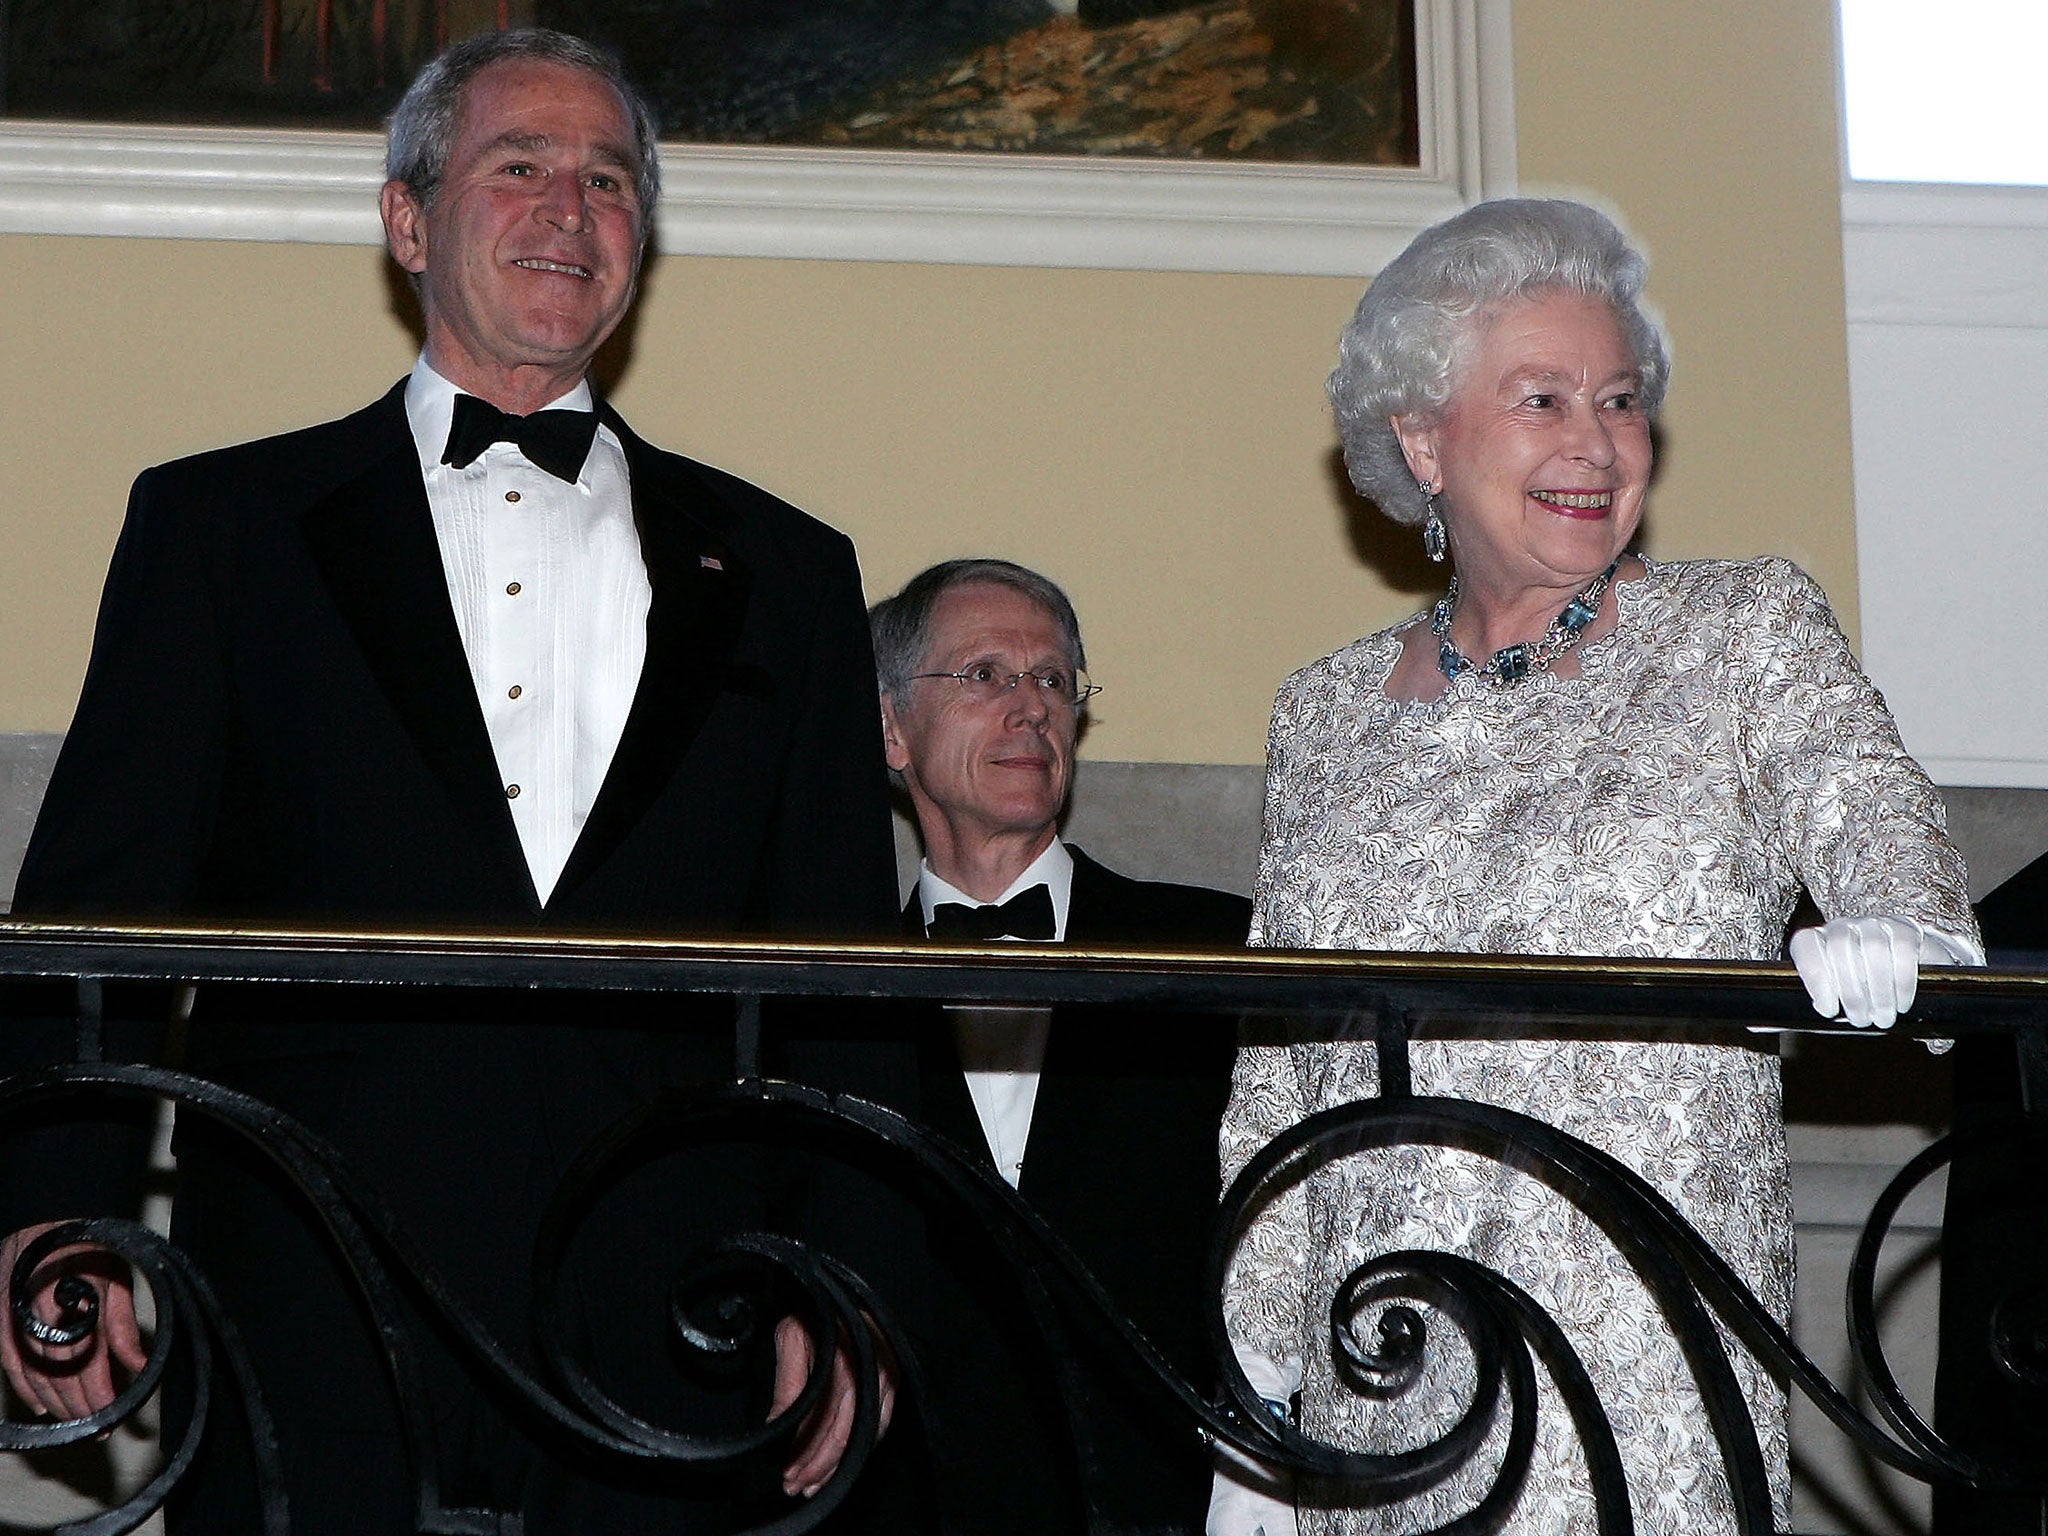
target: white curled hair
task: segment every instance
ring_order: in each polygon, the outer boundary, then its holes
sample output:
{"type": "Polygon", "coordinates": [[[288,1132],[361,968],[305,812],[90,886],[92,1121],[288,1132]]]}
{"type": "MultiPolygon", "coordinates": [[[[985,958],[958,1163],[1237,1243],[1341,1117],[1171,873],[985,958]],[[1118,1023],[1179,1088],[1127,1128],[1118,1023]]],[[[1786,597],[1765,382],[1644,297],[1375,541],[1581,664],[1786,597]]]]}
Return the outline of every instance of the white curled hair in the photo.
{"type": "Polygon", "coordinates": [[[1424,522],[1429,507],[1405,461],[1391,418],[1415,412],[1428,420],[1442,411],[1462,382],[1462,370],[1484,322],[1509,303],[1560,291],[1599,300],[1613,311],[1635,358],[1644,412],[1655,415],[1668,383],[1669,359],[1662,326],[1640,301],[1648,263],[1607,216],[1577,201],[1502,198],[1475,206],[1422,232],[1375,277],[1340,338],[1340,361],[1327,382],[1348,471],[1355,486],[1397,524],[1424,522]]]}
{"type": "Polygon", "coordinates": [[[387,120],[386,176],[409,187],[422,207],[431,204],[443,180],[458,131],[463,92],[488,67],[504,61],[527,61],[559,65],[589,73],[610,85],[620,95],[633,129],[632,167],[642,240],[651,232],[660,194],[658,121],[648,100],[626,77],[617,57],[580,38],[540,27],[481,33],[449,48],[424,65],[387,120]]]}

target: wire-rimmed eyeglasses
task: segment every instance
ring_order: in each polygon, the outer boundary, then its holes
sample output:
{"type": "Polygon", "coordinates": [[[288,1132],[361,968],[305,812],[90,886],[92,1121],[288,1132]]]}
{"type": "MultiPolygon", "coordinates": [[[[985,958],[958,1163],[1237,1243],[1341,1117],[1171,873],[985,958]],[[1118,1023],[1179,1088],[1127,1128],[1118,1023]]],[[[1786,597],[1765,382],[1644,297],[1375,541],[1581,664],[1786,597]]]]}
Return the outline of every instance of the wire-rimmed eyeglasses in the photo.
{"type": "Polygon", "coordinates": [[[914,674],[911,680],[950,679],[959,683],[966,696],[978,703],[989,703],[1012,691],[1027,677],[1037,684],[1041,695],[1049,704],[1076,709],[1102,690],[1091,683],[1084,671],[1048,667],[1007,674],[994,663],[979,663],[959,671],[914,674]]]}

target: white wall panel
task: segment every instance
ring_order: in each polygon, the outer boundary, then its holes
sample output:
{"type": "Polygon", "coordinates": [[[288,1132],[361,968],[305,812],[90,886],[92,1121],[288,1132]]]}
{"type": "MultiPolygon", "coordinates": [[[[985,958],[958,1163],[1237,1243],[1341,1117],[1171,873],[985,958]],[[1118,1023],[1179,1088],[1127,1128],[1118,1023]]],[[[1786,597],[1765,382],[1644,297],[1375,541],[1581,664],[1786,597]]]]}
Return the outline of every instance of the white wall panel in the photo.
{"type": "Polygon", "coordinates": [[[1898,717],[1908,747],[1942,784],[2048,787],[2048,532],[2048,195],[2002,189],[1978,195],[1928,197],[1924,189],[1893,195],[1858,187],[1845,196],[1845,235],[1863,659],[1898,717]]]}

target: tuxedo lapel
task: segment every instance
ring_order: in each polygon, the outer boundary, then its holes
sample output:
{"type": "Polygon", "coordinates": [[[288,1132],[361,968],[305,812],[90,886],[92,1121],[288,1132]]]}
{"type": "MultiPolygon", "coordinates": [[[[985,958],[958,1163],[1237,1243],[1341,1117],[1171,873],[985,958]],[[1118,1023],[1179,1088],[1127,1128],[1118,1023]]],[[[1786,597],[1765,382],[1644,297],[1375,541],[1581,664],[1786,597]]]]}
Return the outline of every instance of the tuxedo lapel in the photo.
{"type": "MultiPolygon", "coordinates": [[[[946,1138],[985,1169],[994,1170],[995,1164],[988,1138],[966,1084],[952,1017],[942,1006],[933,1005],[932,1017],[919,1034],[920,1107],[925,1126],[946,1138]]],[[[1035,1114],[1031,1136],[1037,1135],[1035,1114]]],[[[1027,1165],[1031,1144],[1027,1139],[1027,1165]]]]}
{"type": "Polygon", "coordinates": [[[407,734],[457,806],[487,824],[486,842],[502,848],[514,889],[533,890],[456,624],[412,437],[405,417],[402,383],[372,409],[374,438],[383,445],[359,475],[309,506],[300,519],[303,536],[330,596],[407,734]]]}
{"type": "MultiPolygon", "coordinates": [[[[1087,1148],[1092,1132],[1081,1111],[1078,1094],[1090,1053],[1091,1029],[1072,1009],[1053,1009],[1019,1185],[1019,1192],[1036,1205],[1060,1208],[1073,1190],[1070,1176],[1077,1160],[1087,1168],[1087,1148]]],[[[1069,843],[1068,850],[1073,860],[1064,945],[1089,945],[1096,915],[1092,905],[1102,897],[1093,878],[1100,868],[1069,843]]]]}
{"type": "Polygon", "coordinates": [[[1115,891],[1112,876],[1084,852],[1070,843],[1066,846],[1073,863],[1065,943],[1083,946],[1098,942],[1108,909],[1116,905],[1120,893],[1115,891]]]}
{"type": "Polygon", "coordinates": [[[1162,912],[1156,892],[1166,888],[1150,886],[1112,871],[1069,842],[1068,849],[1074,864],[1066,938],[1070,944],[1112,947],[1123,944],[1149,945],[1189,939],[1195,936],[1177,931],[1169,909],[1162,912]]]}
{"type": "Polygon", "coordinates": [[[628,717],[598,797],[550,899],[552,904],[569,895],[631,832],[671,780],[721,690],[746,680],[733,678],[730,663],[747,607],[751,573],[715,531],[706,503],[715,493],[690,471],[686,461],[648,449],[607,404],[600,404],[601,418],[619,437],[627,452],[637,532],[651,591],[644,662],[628,717]]]}
{"type": "MultiPolygon", "coordinates": [[[[994,1159],[967,1087],[950,1016],[941,1004],[925,1004],[925,1016],[918,1032],[920,1115],[926,1127],[944,1136],[986,1168],[994,1169],[994,1159]]],[[[909,937],[922,940],[925,936],[920,895],[914,888],[903,913],[903,932],[909,937]]]]}
{"type": "MultiPolygon", "coordinates": [[[[1021,1190],[1027,1197],[1060,1209],[1069,1199],[1087,1200],[1088,1181],[1097,1174],[1100,1103],[1091,1099],[1092,1086],[1104,1071],[1123,1071],[1125,1041],[1119,1028],[1132,1022],[1127,1014],[1088,1018],[1088,1010],[1069,1007],[1054,1009],[1030,1135],[1027,1140],[1021,1190]]],[[[1064,944],[1082,946],[1158,942],[1166,935],[1146,932],[1143,886],[1108,869],[1069,842],[1073,866],[1064,944]]]]}

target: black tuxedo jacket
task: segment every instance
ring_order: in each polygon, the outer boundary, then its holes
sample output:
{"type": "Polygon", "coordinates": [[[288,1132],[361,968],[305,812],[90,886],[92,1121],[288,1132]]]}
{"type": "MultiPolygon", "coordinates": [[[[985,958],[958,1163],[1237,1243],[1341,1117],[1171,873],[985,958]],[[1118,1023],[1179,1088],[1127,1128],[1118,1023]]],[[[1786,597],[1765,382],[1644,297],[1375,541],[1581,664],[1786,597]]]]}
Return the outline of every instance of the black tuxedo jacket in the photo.
{"type": "Polygon", "coordinates": [[[615,759],[578,845],[544,909],[528,877],[454,620],[399,385],[374,405],[338,422],[161,466],[139,478],[111,569],[85,689],[21,873],[17,902],[24,912],[681,932],[884,932],[893,901],[882,786],[856,567],[848,541],[753,486],[644,444],[607,410],[626,449],[651,599],[644,671],[615,759]]]}
{"type": "MultiPolygon", "coordinates": [[[[1996,1364],[1986,1343],[2000,1306],[2048,1281],[2048,1140],[2037,1131],[2032,1138],[1960,1145],[1949,1170],[1942,1238],[1941,1343],[1936,1388],[1937,1428],[1966,1447],[2017,1465],[2039,1463],[2048,1452],[2048,1390],[2016,1379],[1996,1364]]],[[[2023,1122],[2026,1108],[2015,1038],[1996,1034],[1965,1034],[1952,1053],[1954,1131],[1966,1133],[2023,1122]]],[[[2043,855],[1986,896],[1975,908],[1992,968],[2048,969],[2048,857],[2043,855]]],[[[1932,1498],[1936,1536],[1999,1536],[2040,1530],[2041,1499],[1937,1484],[1932,1498]]]]}
{"type": "MultiPolygon", "coordinates": [[[[853,550],[845,538],[741,480],[646,445],[607,410],[629,460],[635,517],[652,592],[644,669],[616,755],[576,848],[545,906],[528,876],[448,596],[400,384],[373,406],[333,423],[168,464],[139,477],[108,579],[86,683],[20,874],[21,914],[204,919],[400,928],[836,935],[886,932],[894,923],[894,872],[869,643],[853,550]]],[[[343,988],[327,998],[202,997],[188,1047],[192,1070],[256,1094],[336,1142],[493,1330],[524,1352],[532,1234],[557,1177],[594,1131],[667,1089],[730,1075],[730,1010],[642,996],[565,1021],[545,996],[363,1002],[343,988]]],[[[287,1233],[289,1199],[240,1147],[181,1127],[178,1227],[249,1331],[290,1355],[323,1254],[287,1233]]],[[[102,1138],[18,1157],[5,1225],[109,1209],[131,1160],[102,1138]]],[[[653,1209],[616,1217],[614,1237],[755,1214],[767,1199],[757,1157],[710,1176],[656,1180],[653,1209]]],[[[900,1099],[914,1070],[906,1047],[895,1089],[885,1060],[833,1040],[812,1055],[835,1086],[900,1099]]],[[[68,1030],[1,1046],[12,1068],[65,1053],[68,1030]]],[[[636,1338],[619,1349],[629,1364],[663,1350],[636,1338]]],[[[808,1076],[797,1048],[771,1066],[808,1076]]]]}
{"type": "MultiPolygon", "coordinates": [[[[1201,1275],[1219,1188],[1217,1132],[1229,1091],[1236,1031],[1234,1018],[1218,1015],[1064,1007],[1054,1010],[1018,1191],[1071,1246],[1128,1316],[1187,1375],[1206,1387],[1214,1375],[1202,1343],[1201,1275]]],[[[947,1529],[977,1535],[1074,1530],[1080,1500],[1065,1434],[1065,1400],[1072,1395],[1047,1364],[1059,1351],[1093,1358],[1089,1341],[1074,1332],[1047,1350],[984,1245],[968,1234],[934,1236],[939,1259],[938,1348],[931,1358],[934,1479],[947,1529]]],[[[1086,1389],[1101,1396],[1095,1431],[1098,1532],[1198,1531],[1206,1508],[1210,1464],[1191,1434],[1169,1433],[1170,1411],[1091,1368],[1086,1389]]],[[[1248,933],[1251,903],[1235,894],[1121,877],[1069,844],[1074,861],[1067,944],[1240,948],[1248,933]]],[[[941,1018],[924,1030],[920,1076],[926,1122],[994,1166],[963,1078],[951,1027],[941,1018]]],[[[908,930],[922,936],[921,907],[914,895],[904,915],[908,930]]]]}

